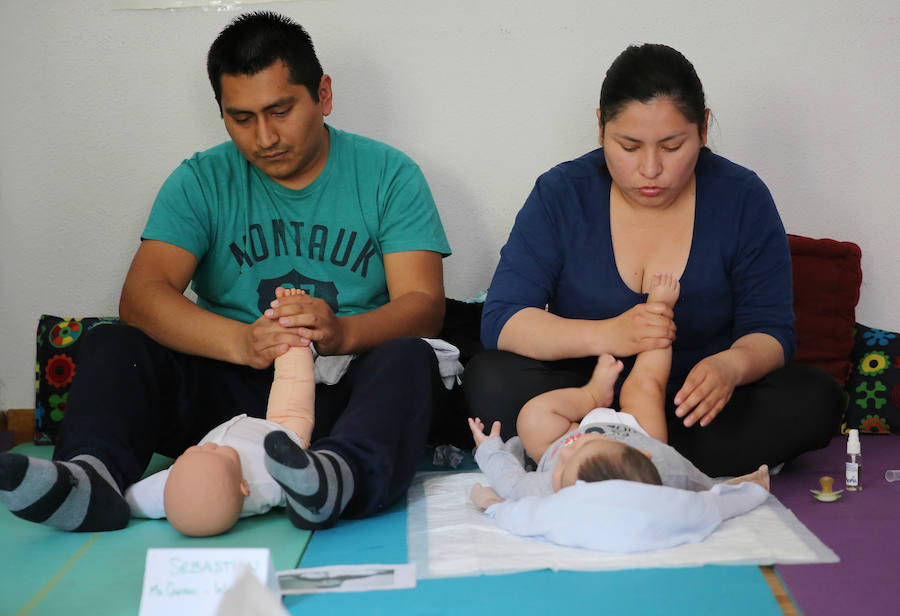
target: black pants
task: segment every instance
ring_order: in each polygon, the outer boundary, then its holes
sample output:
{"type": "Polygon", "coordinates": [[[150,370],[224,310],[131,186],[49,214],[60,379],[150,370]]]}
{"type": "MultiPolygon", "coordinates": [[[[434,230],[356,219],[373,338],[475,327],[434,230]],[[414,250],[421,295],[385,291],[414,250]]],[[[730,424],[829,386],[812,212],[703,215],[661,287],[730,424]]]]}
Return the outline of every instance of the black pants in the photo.
{"type": "MultiPolygon", "coordinates": [[[[672,399],[680,384],[668,395],[666,412],[670,444],[709,476],[739,475],[751,472],[763,463],[773,467],[806,451],[825,447],[836,432],[844,407],[844,391],[831,376],[812,366],[792,364],[773,372],[757,382],[736,388],[729,402],[708,426],[686,428],[674,413],[675,407],[672,399]]],[[[521,407],[532,397],[553,389],[583,386],[590,377],[597,358],[586,358],[555,361],[541,361],[502,351],[485,351],[470,360],[463,376],[464,388],[472,414],[481,418],[487,427],[495,420],[501,420],[504,440],[515,435],[516,418],[521,407]]]]}
{"type": "MultiPolygon", "coordinates": [[[[53,459],[66,460],[80,454],[91,454],[105,463],[122,490],[140,478],[154,452],[175,458],[214,427],[240,413],[264,418],[273,374],[272,368],[261,370],[176,352],[160,345],[135,328],[120,324],[94,328],[87,334],[78,371],[70,391],[66,413],[53,459]]],[[[316,387],[316,419],[311,449],[330,449],[345,458],[353,473],[356,491],[344,514],[351,517],[365,517],[390,506],[404,494],[422,457],[433,412],[441,412],[447,399],[432,348],[420,338],[392,340],[355,359],[338,385],[316,387]]]]}

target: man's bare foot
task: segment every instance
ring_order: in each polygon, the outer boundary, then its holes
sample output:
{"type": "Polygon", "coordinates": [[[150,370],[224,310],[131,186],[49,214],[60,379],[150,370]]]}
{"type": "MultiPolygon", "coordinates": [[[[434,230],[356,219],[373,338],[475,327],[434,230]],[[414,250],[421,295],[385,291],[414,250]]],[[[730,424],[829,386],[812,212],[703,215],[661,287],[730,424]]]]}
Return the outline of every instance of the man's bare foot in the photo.
{"type": "Polygon", "coordinates": [[[612,404],[614,393],[614,386],[617,379],[623,368],[623,363],[609,354],[599,356],[591,378],[584,387],[593,399],[595,407],[608,407],[612,404]]]}
{"type": "Polygon", "coordinates": [[[749,482],[755,483],[763,487],[768,491],[770,490],[770,478],[768,466],[763,463],[755,472],[726,481],[725,483],[729,485],[739,485],[740,483],[749,482]]]}
{"type": "Polygon", "coordinates": [[[672,309],[679,296],[680,292],[680,283],[672,274],[664,272],[658,272],[653,275],[648,296],[648,302],[662,302],[672,309]]]}

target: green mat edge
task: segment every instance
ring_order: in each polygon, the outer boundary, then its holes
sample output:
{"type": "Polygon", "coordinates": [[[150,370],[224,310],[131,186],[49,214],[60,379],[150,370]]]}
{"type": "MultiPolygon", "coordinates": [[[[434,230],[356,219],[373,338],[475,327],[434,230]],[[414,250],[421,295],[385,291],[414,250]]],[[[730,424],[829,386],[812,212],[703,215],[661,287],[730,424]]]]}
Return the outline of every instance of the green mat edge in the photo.
{"type": "MultiPolygon", "coordinates": [[[[127,528],[120,531],[89,533],[69,533],[20,520],[0,507],[0,532],[4,565],[0,578],[0,613],[18,616],[69,613],[93,613],[102,605],[104,614],[138,614],[147,548],[219,548],[266,547],[270,549],[276,570],[297,568],[313,533],[293,528],[280,507],[264,515],[244,518],[227,534],[208,538],[190,538],[180,535],[164,520],[132,519],[127,528]],[[122,558],[121,553],[133,550],[140,554],[140,558],[122,558]],[[50,542],[58,546],[58,555],[49,556],[50,542]],[[260,536],[271,538],[260,545],[260,536]],[[135,548],[127,545],[136,541],[139,545],[135,548]],[[20,563],[10,568],[9,563],[20,563]]],[[[12,448],[12,452],[42,459],[52,458],[53,447],[24,443],[12,448]]],[[[151,474],[170,465],[172,460],[155,454],[144,475],[151,474]]]]}

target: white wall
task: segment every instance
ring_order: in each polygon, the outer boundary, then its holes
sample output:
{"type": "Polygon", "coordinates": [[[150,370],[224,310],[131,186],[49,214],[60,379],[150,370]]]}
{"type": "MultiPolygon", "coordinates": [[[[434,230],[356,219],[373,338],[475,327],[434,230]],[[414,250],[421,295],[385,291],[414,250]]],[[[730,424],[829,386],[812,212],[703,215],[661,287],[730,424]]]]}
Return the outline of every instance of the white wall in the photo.
{"type": "MultiPolygon", "coordinates": [[[[485,290],[514,217],[539,172],[596,147],[594,110],[605,68],[627,44],[659,41],[677,47],[697,66],[717,122],[711,134],[714,150],[757,171],[771,188],[789,233],[854,241],[862,246],[864,279],[857,320],[871,325],[900,331],[898,180],[900,123],[900,2],[872,2],[759,0],[753,3],[685,2],[493,1],[314,0],[267,5],[297,19],[309,29],[336,92],[333,125],[381,139],[406,151],[419,162],[429,180],[455,254],[445,261],[447,295],[462,298],[485,290]]],[[[106,0],[3,0],[0,15],[0,266],[0,408],[33,407],[34,331],[40,313],[75,316],[116,314],[119,290],[157,188],[182,157],[226,139],[206,78],[204,64],[208,44],[235,13],[198,10],[112,11],[106,0]]]]}

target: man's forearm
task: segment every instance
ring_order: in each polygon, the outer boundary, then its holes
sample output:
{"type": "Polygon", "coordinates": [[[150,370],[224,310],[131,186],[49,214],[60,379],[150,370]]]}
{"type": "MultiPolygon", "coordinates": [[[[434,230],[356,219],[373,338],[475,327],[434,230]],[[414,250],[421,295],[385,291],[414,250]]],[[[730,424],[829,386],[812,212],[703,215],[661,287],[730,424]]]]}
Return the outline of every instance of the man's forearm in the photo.
{"type": "Polygon", "coordinates": [[[200,307],[165,282],[142,284],[139,289],[127,284],[123,290],[119,308],[120,318],[125,322],[141,330],[160,344],[177,351],[238,364],[245,363],[245,358],[241,357],[239,340],[248,325],[208,311],[200,307]]]}
{"type": "Polygon", "coordinates": [[[435,337],[440,332],[444,315],[444,298],[420,292],[411,292],[396,298],[384,305],[370,312],[340,317],[343,334],[342,346],[335,354],[351,354],[364,352],[392,339],[407,337],[435,337]]]}

